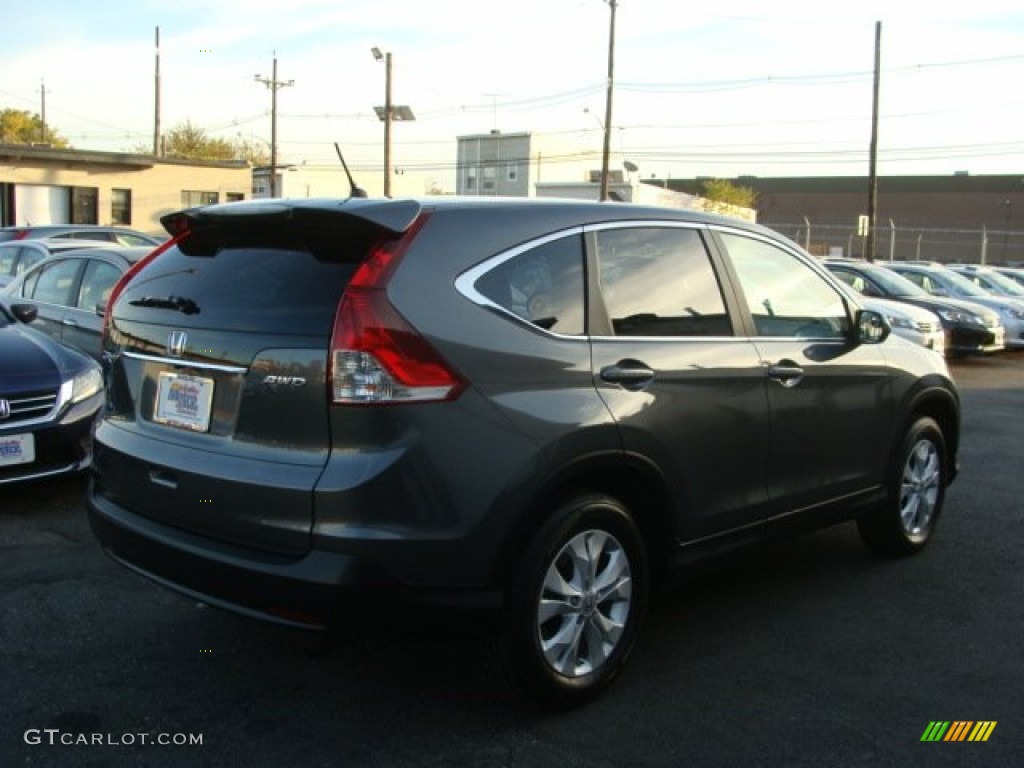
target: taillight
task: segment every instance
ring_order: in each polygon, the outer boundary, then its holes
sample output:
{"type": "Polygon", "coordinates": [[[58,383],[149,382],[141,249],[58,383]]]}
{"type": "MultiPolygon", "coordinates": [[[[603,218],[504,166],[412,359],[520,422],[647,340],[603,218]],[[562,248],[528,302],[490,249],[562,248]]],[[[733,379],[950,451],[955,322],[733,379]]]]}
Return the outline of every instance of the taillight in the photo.
{"type": "Polygon", "coordinates": [[[380,241],[346,287],[337,312],[331,344],[331,385],[333,402],[341,404],[376,404],[451,400],[458,397],[465,383],[432,346],[400,315],[387,298],[386,289],[387,282],[409,244],[426,221],[425,214],[400,238],[380,241]]]}
{"type": "Polygon", "coordinates": [[[163,243],[130,267],[113,286],[104,310],[103,329],[104,339],[107,334],[113,305],[130,280],[155,258],[175,245],[188,234],[186,230],[182,232],[163,243]]]}

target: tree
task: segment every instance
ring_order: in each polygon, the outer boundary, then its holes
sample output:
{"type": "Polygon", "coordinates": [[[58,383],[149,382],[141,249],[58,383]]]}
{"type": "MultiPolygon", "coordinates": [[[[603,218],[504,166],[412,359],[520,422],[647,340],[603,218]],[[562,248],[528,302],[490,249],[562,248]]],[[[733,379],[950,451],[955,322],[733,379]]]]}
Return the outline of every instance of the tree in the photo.
{"type": "Polygon", "coordinates": [[[270,162],[269,150],[254,141],[238,137],[232,144],[235,153],[234,158],[248,161],[250,165],[257,166],[268,166],[270,162]]]}
{"type": "Polygon", "coordinates": [[[168,131],[163,138],[163,154],[168,157],[204,160],[230,160],[235,159],[234,149],[230,142],[223,139],[208,137],[203,129],[187,121],[180,123],[168,131]]]}
{"type": "MultiPolygon", "coordinates": [[[[186,120],[173,128],[163,136],[163,156],[189,159],[222,161],[243,160],[254,166],[269,165],[269,152],[257,143],[239,136],[235,141],[208,137],[203,129],[186,120]]],[[[151,150],[148,146],[138,145],[135,151],[141,154],[148,154],[151,150]]]]}
{"type": "Polygon", "coordinates": [[[701,189],[701,196],[711,201],[719,203],[747,208],[755,208],[757,201],[757,193],[749,187],[736,186],[730,181],[722,179],[710,179],[702,182],[701,189]]]}
{"type": "Polygon", "coordinates": [[[0,111],[0,143],[15,144],[26,144],[39,143],[48,144],[58,148],[64,148],[70,146],[68,141],[48,126],[44,126],[43,122],[39,115],[22,110],[4,109],[0,111]]]}

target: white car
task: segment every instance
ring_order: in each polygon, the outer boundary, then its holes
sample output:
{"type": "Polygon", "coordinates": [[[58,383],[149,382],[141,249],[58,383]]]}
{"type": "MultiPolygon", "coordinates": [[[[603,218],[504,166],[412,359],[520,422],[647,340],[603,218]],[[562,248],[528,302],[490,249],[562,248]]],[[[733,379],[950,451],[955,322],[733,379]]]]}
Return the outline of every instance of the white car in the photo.
{"type": "Polygon", "coordinates": [[[902,337],[912,342],[933,350],[942,355],[945,347],[945,336],[940,318],[932,311],[906,303],[884,299],[859,296],[858,301],[863,307],[881,313],[888,321],[894,334],[902,337]]]}

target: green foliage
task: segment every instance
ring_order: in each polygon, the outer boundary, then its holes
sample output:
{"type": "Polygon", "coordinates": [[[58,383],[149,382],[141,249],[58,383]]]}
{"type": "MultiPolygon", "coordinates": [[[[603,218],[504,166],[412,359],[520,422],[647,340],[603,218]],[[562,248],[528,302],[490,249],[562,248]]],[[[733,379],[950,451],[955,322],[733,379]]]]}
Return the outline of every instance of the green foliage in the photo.
{"type": "Polygon", "coordinates": [[[714,202],[755,209],[757,201],[757,193],[749,187],[736,186],[730,181],[722,179],[710,179],[702,182],[701,191],[701,196],[714,202]]]}
{"type": "Polygon", "coordinates": [[[235,153],[234,158],[248,161],[252,166],[266,166],[270,164],[270,159],[269,150],[256,142],[239,137],[232,144],[235,153]]]}
{"type": "Polygon", "coordinates": [[[44,129],[43,122],[39,115],[24,110],[4,109],[0,111],[0,143],[13,144],[30,144],[37,143],[48,144],[57,148],[65,148],[70,146],[68,141],[47,125],[44,129]]]}
{"type": "Polygon", "coordinates": [[[230,160],[235,159],[234,148],[231,143],[223,139],[208,137],[203,129],[186,120],[171,129],[164,135],[163,144],[163,155],[167,157],[202,160],[230,160]]]}
{"type": "MultiPolygon", "coordinates": [[[[257,143],[240,137],[233,141],[208,137],[203,129],[186,120],[165,133],[163,139],[163,156],[173,158],[219,161],[244,160],[254,166],[269,165],[269,151],[257,143]]],[[[151,147],[140,145],[134,150],[141,154],[151,153],[151,147]]]]}

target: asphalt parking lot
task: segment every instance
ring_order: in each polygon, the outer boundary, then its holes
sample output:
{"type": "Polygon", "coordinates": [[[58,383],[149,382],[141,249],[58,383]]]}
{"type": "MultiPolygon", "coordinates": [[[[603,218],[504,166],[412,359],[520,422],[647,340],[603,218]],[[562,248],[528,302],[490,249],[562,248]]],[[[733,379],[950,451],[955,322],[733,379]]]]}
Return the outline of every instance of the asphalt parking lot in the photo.
{"type": "Polygon", "coordinates": [[[478,635],[429,622],[373,647],[341,647],[325,657],[307,637],[208,609],[161,589],[107,560],[91,537],[81,502],[83,479],[0,489],[0,713],[0,765],[85,766],[560,766],[1020,766],[1024,760],[1024,452],[1024,352],[958,362],[953,368],[965,402],[961,476],[949,493],[939,535],[921,557],[895,562],[872,557],[849,525],[716,564],[657,596],[632,664],[610,692],[589,707],[557,716],[525,710],[494,674],[478,635]],[[923,734],[932,722],[995,722],[986,742],[922,742],[923,734]]]}

